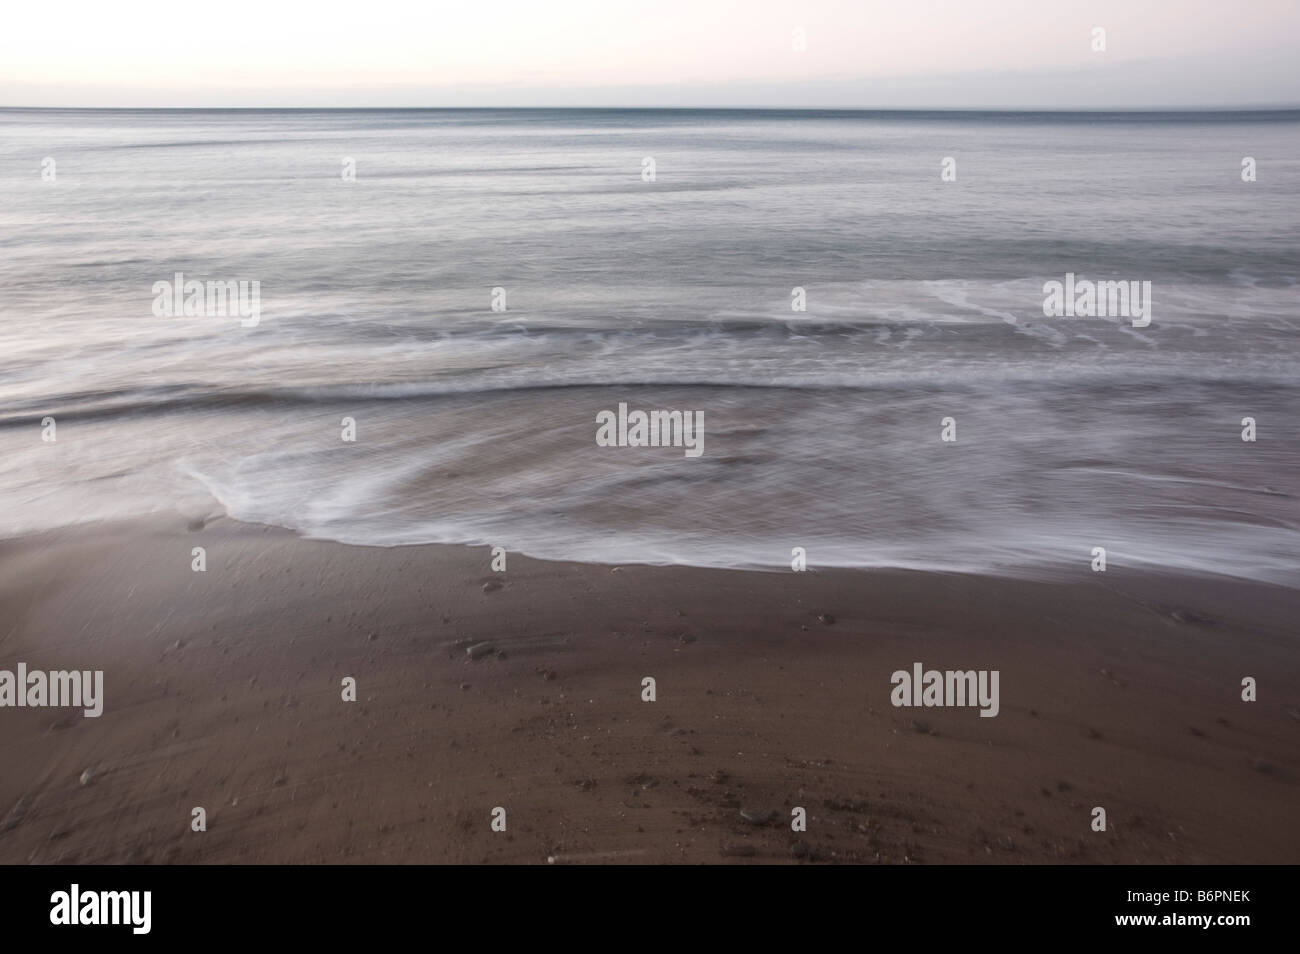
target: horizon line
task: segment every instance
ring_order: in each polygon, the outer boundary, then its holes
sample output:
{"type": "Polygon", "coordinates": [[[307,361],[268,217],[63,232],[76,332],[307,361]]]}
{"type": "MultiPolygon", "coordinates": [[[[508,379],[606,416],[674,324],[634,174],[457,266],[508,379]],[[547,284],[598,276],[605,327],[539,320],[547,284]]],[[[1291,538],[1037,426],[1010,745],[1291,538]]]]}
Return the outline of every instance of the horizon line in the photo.
{"type": "Polygon", "coordinates": [[[1079,114],[1205,113],[1300,112],[1300,103],[1194,106],[1074,107],[1054,106],[934,107],[832,106],[729,106],[725,105],[663,106],[576,106],[572,105],[486,106],[28,106],[0,105],[0,110],[29,111],[157,112],[352,112],[488,111],[649,112],[815,112],[929,114],[1030,114],[1038,113],[1079,114]]]}

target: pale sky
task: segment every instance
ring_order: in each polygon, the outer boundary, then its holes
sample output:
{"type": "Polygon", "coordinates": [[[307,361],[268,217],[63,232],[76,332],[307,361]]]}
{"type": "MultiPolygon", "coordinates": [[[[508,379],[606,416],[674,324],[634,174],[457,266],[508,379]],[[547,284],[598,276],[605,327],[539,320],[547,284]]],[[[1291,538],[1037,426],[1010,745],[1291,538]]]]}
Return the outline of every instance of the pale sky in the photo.
{"type": "Polygon", "coordinates": [[[1300,105],[1300,0],[729,0],[295,0],[224,0],[217,4],[183,0],[64,0],[58,3],[8,3],[0,30],[0,106],[732,106],[1104,108],[1179,106],[1300,105]],[[1105,52],[1093,51],[1094,27],[1105,29],[1105,52]],[[796,51],[796,31],[802,31],[807,49],[796,51]]]}

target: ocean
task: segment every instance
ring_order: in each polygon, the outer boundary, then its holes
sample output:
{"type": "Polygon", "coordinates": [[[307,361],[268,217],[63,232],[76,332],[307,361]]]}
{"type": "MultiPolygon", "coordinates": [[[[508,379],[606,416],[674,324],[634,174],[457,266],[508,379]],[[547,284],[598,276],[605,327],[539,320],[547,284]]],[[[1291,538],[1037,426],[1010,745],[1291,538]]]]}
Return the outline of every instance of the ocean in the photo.
{"type": "Polygon", "coordinates": [[[1110,575],[1134,569],[1222,574],[1300,586],[1300,295],[1300,112],[1068,114],[639,110],[0,110],[0,537],[159,512],[270,523],[314,537],[376,547],[439,542],[494,546],[537,557],[597,562],[788,568],[799,547],[810,569],[844,566],[1034,575],[1088,572],[1103,547],[1110,575]],[[702,413],[703,449],[597,446],[597,415],[620,407],[702,413]],[[1047,316],[1044,284],[1073,280],[1151,283],[1148,315],[1047,316]],[[183,280],[257,284],[256,322],[228,314],[159,314],[157,286],[183,280]]]}

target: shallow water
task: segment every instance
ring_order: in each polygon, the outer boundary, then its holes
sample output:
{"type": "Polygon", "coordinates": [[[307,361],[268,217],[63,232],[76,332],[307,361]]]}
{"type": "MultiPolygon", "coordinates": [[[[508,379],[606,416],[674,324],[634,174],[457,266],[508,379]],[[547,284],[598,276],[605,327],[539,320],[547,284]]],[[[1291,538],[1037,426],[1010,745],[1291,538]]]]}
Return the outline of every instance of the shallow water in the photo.
{"type": "Polygon", "coordinates": [[[1,535],[166,509],[271,522],[317,537],[380,545],[443,541],[490,544],[553,559],[784,567],[803,546],[810,564],[1033,572],[1085,567],[1101,545],[1111,566],[1167,566],[1300,584],[1297,276],[1300,272],[1300,114],[1091,116],[611,111],[0,111],[0,531],[1,535]],[[703,411],[704,451],[596,446],[596,414],[619,405],[703,411]],[[1044,283],[1065,276],[1152,282],[1152,320],[1044,317],[1044,283]],[[260,318],[155,316],[153,286],[179,272],[194,280],[260,281],[260,318]],[[1241,157],[1258,159],[1259,181],[1241,182],[1241,157]],[[1255,418],[1259,440],[1242,442],[1242,418],[1255,418]],[[957,181],[940,181],[941,160],[956,159],[957,181]],[[807,312],[791,311],[793,287],[806,289],[807,312]],[[943,418],[956,419],[957,441],[940,441],[943,418]],[[41,441],[45,417],[56,419],[56,442],[41,441]],[[655,158],[655,182],[642,181],[642,158],[655,158]],[[355,420],[356,442],[341,440],[344,417],[355,420]],[[506,311],[491,310],[495,287],[506,290],[506,311]],[[43,158],[55,159],[55,181],[41,179],[43,158]]]}

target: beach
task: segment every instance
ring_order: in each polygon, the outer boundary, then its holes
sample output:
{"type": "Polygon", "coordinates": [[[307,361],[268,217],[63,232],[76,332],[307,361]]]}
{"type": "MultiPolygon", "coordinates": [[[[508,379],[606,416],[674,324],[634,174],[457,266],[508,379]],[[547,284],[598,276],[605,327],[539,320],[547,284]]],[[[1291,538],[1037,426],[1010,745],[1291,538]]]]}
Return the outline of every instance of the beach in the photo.
{"type": "Polygon", "coordinates": [[[1258,864],[1300,862],[1300,670],[1295,613],[1300,586],[1295,219],[1300,110],[1146,112],[708,109],[4,109],[0,109],[0,288],[0,863],[1258,864]]]}
{"type": "Polygon", "coordinates": [[[539,561],[508,553],[506,572],[493,572],[490,548],[446,545],[370,547],[304,539],[282,528],[165,515],[53,529],[0,542],[0,668],[103,670],[103,712],[97,719],[72,708],[13,708],[0,712],[0,863],[991,863],[1295,863],[1299,861],[1300,661],[1294,651],[1294,590],[1224,577],[1156,574],[1121,566],[1044,581],[963,574],[859,569],[754,571],[539,561]],[[973,707],[893,706],[891,673],[924,668],[999,671],[1000,705],[994,718],[973,707]],[[1242,701],[1242,678],[1258,679],[1258,702],[1242,701]],[[1093,831],[1094,808],[1105,808],[1106,831],[1093,831]],[[796,808],[806,813],[806,831],[791,830],[796,808]],[[202,808],[206,830],[194,831],[194,808],[202,808]],[[193,570],[195,546],[205,553],[203,572],[193,570]],[[504,809],[504,831],[492,830],[496,808],[504,809]]]}

